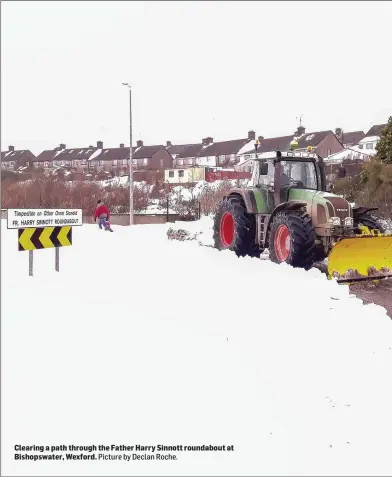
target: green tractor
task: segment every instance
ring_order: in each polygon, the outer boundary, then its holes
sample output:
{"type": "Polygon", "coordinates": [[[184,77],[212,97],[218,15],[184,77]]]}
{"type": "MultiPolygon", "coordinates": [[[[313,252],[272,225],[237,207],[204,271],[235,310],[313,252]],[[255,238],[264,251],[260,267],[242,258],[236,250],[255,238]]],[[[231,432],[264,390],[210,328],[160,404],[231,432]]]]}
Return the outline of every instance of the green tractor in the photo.
{"type": "Polygon", "coordinates": [[[238,257],[259,257],[264,250],[268,249],[270,258],[273,262],[280,263],[285,262],[293,266],[308,269],[315,263],[328,258],[328,274],[340,281],[349,281],[382,278],[392,276],[392,236],[386,236],[382,226],[377,218],[369,213],[377,208],[352,207],[346,199],[327,191],[324,163],[321,157],[311,152],[305,153],[292,151],[257,154],[257,144],[255,158],[249,161],[253,164],[252,178],[247,188],[233,188],[220,202],[214,220],[214,239],[215,247],[220,250],[228,249],[234,251],[238,257]]]}

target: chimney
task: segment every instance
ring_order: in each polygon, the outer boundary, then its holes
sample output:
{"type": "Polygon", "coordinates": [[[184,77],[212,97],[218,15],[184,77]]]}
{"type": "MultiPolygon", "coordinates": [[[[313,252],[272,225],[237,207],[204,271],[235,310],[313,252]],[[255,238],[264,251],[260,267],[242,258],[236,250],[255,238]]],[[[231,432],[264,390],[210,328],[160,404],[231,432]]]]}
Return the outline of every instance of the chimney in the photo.
{"type": "Polygon", "coordinates": [[[335,135],[340,139],[342,136],[342,132],[343,132],[341,128],[336,128],[335,131],[335,135]]]}
{"type": "Polygon", "coordinates": [[[120,146],[120,148],[124,148],[124,143],[121,143],[120,146]]]}
{"type": "Polygon", "coordinates": [[[97,141],[97,148],[99,149],[103,149],[103,142],[101,141],[97,141]]]}
{"type": "Polygon", "coordinates": [[[140,148],[138,147],[143,147],[143,141],[142,140],[138,140],[137,143],[137,147],[140,148]]]}
{"type": "Polygon", "coordinates": [[[304,128],[301,124],[299,127],[298,125],[297,132],[296,130],[295,135],[296,137],[300,137],[305,134],[305,126],[304,128]]]}
{"type": "Polygon", "coordinates": [[[262,136],[258,136],[258,140],[260,144],[264,139],[264,137],[262,136]]]}
{"type": "Polygon", "coordinates": [[[253,130],[249,131],[248,132],[248,139],[251,140],[255,140],[256,136],[256,135],[255,131],[251,131],[253,130]]]}
{"type": "Polygon", "coordinates": [[[14,146],[9,146],[9,152],[14,152],[14,146]]]}
{"type": "Polygon", "coordinates": [[[171,141],[167,141],[166,143],[166,147],[168,147],[172,146],[172,145],[171,141]]]}
{"type": "Polygon", "coordinates": [[[60,144],[60,150],[65,150],[66,149],[66,145],[64,144],[60,144]]]}
{"type": "Polygon", "coordinates": [[[94,148],[94,146],[90,145],[89,144],[89,148],[94,148]]]}
{"type": "Polygon", "coordinates": [[[206,146],[213,143],[213,138],[211,137],[206,137],[208,138],[204,138],[202,139],[202,143],[205,147],[206,146]]]}

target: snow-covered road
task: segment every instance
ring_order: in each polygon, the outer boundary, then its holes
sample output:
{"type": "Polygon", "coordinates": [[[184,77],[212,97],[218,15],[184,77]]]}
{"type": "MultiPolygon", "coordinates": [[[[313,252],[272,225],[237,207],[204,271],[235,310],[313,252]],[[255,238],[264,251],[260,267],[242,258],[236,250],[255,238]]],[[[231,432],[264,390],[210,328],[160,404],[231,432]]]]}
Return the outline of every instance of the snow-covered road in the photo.
{"type": "Polygon", "coordinates": [[[231,253],[198,246],[196,242],[168,241],[165,234],[168,225],[117,227],[112,235],[101,231],[91,224],[73,228],[73,246],[60,249],[60,273],[54,272],[54,250],[34,252],[34,277],[28,277],[28,252],[17,252],[17,230],[7,230],[2,222],[2,473],[13,475],[391,475],[392,417],[392,323],[383,307],[368,305],[349,293],[349,289],[329,280],[318,270],[305,271],[250,258],[238,259],[231,253]],[[15,461],[14,445],[112,445],[234,445],[234,452],[176,452],[176,461],[15,461]]]}

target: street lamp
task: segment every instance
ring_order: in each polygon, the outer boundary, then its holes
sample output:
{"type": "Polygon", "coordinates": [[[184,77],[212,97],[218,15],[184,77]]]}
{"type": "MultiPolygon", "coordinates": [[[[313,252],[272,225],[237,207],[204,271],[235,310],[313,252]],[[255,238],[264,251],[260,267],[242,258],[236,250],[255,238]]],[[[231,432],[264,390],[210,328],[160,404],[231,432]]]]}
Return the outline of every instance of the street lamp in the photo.
{"type": "Polygon", "coordinates": [[[129,205],[130,209],[129,214],[130,225],[133,225],[134,221],[133,201],[133,162],[132,139],[132,99],[131,86],[127,83],[121,83],[129,89],[129,141],[130,145],[129,160],[129,205]]]}

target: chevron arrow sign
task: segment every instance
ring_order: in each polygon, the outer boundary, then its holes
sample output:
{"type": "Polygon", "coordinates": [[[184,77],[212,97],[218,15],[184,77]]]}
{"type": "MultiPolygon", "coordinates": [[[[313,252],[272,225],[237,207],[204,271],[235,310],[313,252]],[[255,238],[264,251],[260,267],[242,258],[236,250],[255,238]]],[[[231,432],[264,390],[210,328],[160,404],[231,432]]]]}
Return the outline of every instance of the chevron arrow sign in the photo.
{"type": "Polygon", "coordinates": [[[31,251],[40,249],[69,246],[72,246],[72,226],[65,226],[63,227],[30,228],[18,229],[18,251],[31,251]]]}

